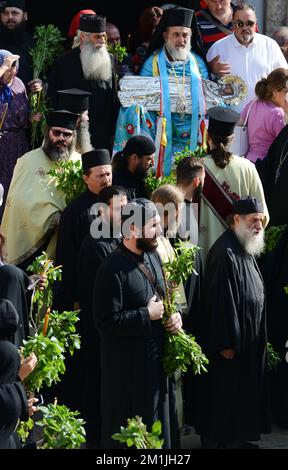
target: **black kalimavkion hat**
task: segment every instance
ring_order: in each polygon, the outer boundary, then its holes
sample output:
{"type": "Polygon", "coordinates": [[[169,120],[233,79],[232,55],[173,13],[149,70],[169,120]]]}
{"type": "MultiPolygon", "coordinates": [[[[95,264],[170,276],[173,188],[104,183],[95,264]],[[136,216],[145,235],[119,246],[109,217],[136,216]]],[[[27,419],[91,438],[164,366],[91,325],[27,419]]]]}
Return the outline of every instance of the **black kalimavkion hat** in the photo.
{"type": "Polygon", "coordinates": [[[249,195],[249,196],[242,197],[242,198],[238,200],[233,202],[233,213],[236,214],[245,215],[253,213],[263,213],[263,208],[261,203],[254,197],[249,195]]]}
{"type": "Polygon", "coordinates": [[[90,168],[102,165],[111,165],[111,158],[110,153],[108,149],[95,149],[90,151],[83,154],[82,155],[82,163],[83,173],[85,174],[90,168]]]}
{"type": "Polygon", "coordinates": [[[73,89],[59,90],[57,92],[59,96],[58,103],[58,108],[64,110],[71,111],[69,112],[80,114],[89,109],[89,97],[92,93],[75,88],[71,88],[73,89]]]}
{"type": "Polygon", "coordinates": [[[79,30],[83,32],[92,33],[99,33],[106,32],[106,18],[98,15],[86,14],[84,14],[80,16],[79,30]]]}
{"type": "Polygon", "coordinates": [[[229,136],[233,134],[235,125],[237,121],[238,121],[240,117],[239,113],[238,113],[233,110],[219,106],[211,107],[207,112],[209,119],[208,132],[215,135],[220,136],[229,136]]]}

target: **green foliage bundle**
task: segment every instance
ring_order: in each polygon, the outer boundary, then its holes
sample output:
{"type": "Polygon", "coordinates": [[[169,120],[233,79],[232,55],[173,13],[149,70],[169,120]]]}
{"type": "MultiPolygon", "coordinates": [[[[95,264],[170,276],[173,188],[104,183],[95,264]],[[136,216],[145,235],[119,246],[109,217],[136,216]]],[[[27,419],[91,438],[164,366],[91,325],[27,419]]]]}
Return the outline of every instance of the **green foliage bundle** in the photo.
{"type": "Polygon", "coordinates": [[[27,440],[34,426],[34,422],[32,418],[30,417],[27,421],[23,422],[23,421],[20,422],[17,428],[17,433],[22,443],[25,443],[27,440]]]}
{"type": "Polygon", "coordinates": [[[43,414],[43,417],[41,421],[37,422],[38,425],[43,427],[43,442],[40,448],[47,449],[78,449],[86,441],[85,437],[84,420],[76,417],[80,416],[78,411],[72,412],[65,405],[49,404],[47,407],[43,406],[39,408],[43,414]]]}
{"type": "Polygon", "coordinates": [[[55,267],[54,268],[53,261],[49,259],[47,253],[43,252],[39,257],[38,256],[32,264],[28,266],[27,270],[31,272],[40,277],[46,274],[47,278],[47,285],[45,290],[41,290],[36,287],[34,290],[32,298],[32,304],[37,304],[39,313],[45,306],[46,309],[52,306],[53,296],[52,287],[55,281],[60,281],[62,275],[61,266],[55,267]]]}
{"type": "Polygon", "coordinates": [[[279,226],[272,226],[268,228],[265,232],[265,253],[268,253],[274,249],[278,241],[286,227],[286,225],[283,225],[279,226]]]}
{"type": "MultiPolygon", "coordinates": [[[[198,343],[195,341],[195,337],[186,333],[182,329],[175,334],[168,332],[165,333],[166,337],[164,352],[164,368],[167,375],[172,376],[178,369],[186,373],[188,365],[192,364],[194,374],[199,374],[202,372],[207,372],[205,365],[209,362],[198,343]]],[[[164,300],[164,309],[165,307],[164,321],[167,321],[171,316],[177,312],[176,297],[176,290],[180,283],[188,278],[193,272],[195,273],[193,266],[196,253],[200,248],[188,242],[180,242],[175,245],[175,258],[165,263],[164,268],[166,280],[166,296],[164,300]]]]}
{"type": "Polygon", "coordinates": [[[285,292],[288,296],[288,286],[285,286],[284,289],[285,292]]]}
{"type": "MultiPolygon", "coordinates": [[[[47,69],[52,65],[56,55],[60,53],[62,49],[61,43],[62,41],[61,34],[58,28],[52,24],[48,24],[47,26],[42,25],[35,28],[33,38],[36,44],[34,48],[30,50],[30,55],[32,56],[33,68],[33,79],[39,78],[44,79],[46,78],[47,69]]],[[[46,103],[43,89],[42,91],[30,94],[30,106],[32,114],[41,113],[42,117],[41,122],[32,121],[32,134],[31,138],[32,148],[34,148],[38,138],[44,135],[44,131],[46,123],[46,115],[49,110],[46,103]]]]}
{"type": "MultiPolygon", "coordinates": [[[[80,349],[80,338],[76,331],[76,324],[79,320],[78,313],[79,315],[80,310],[73,311],[65,311],[60,313],[57,311],[52,311],[49,315],[49,319],[48,326],[46,332],[46,336],[49,338],[56,337],[61,346],[65,351],[69,351],[70,355],[73,355],[75,349],[80,349]]],[[[40,327],[42,331],[44,330],[45,320],[43,319],[40,327]]]]}
{"type": "Polygon", "coordinates": [[[164,440],[160,438],[162,430],[162,426],[160,421],[157,421],[153,424],[151,432],[149,433],[146,426],[142,421],[142,418],[138,416],[127,420],[128,425],[120,428],[120,433],[116,433],[111,437],[115,440],[126,444],[128,448],[134,446],[138,449],[162,449],[163,444],[164,440]]]}
{"type": "Polygon", "coordinates": [[[174,157],[175,159],[174,164],[176,168],[177,166],[183,158],[187,157],[200,158],[204,158],[207,154],[206,147],[202,146],[198,146],[194,151],[190,150],[189,147],[186,147],[183,151],[179,152],[175,152],[174,157]]]}
{"type": "Polygon", "coordinates": [[[49,387],[54,383],[60,382],[60,375],[64,374],[65,370],[65,366],[64,362],[65,358],[64,353],[64,349],[55,336],[49,337],[44,336],[43,333],[36,333],[36,335],[23,341],[24,344],[22,353],[25,358],[29,356],[33,351],[37,358],[37,365],[33,371],[25,380],[25,387],[31,392],[39,391],[44,384],[49,387]]]}
{"type": "Polygon", "coordinates": [[[275,351],[272,344],[268,342],[267,345],[267,351],[268,369],[271,370],[275,370],[281,361],[279,354],[275,351]]]}
{"type": "Polygon", "coordinates": [[[56,184],[57,188],[63,192],[65,196],[65,200],[67,205],[78,196],[85,191],[86,187],[83,178],[83,174],[81,161],[77,161],[67,160],[68,161],[63,161],[58,164],[47,174],[56,179],[56,184]]]}
{"type": "Polygon", "coordinates": [[[22,343],[24,344],[22,353],[25,358],[34,352],[38,360],[37,365],[33,372],[25,379],[25,385],[30,392],[39,391],[44,384],[49,387],[53,384],[60,381],[60,375],[64,374],[65,370],[65,354],[68,350],[72,356],[75,349],[80,349],[80,338],[76,331],[76,322],[79,320],[78,315],[79,311],[64,312],[50,311],[53,301],[52,287],[54,282],[61,279],[61,272],[60,267],[54,267],[52,260],[50,260],[44,251],[27,269],[39,276],[47,275],[47,285],[45,290],[38,289],[36,285],[32,298],[32,303],[36,311],[32,320],[33,320],[35,331],[35,335],[22,343]],[[43,308],[47,313],[43,316],[43,308]]]}
{"type": "Polygon", "coordinates": [[[198,147],[192,152],[187,146],[183,151],[179,152],[175,152],[174,157],[175,159],[171,174],[169,176],[165,176],[157,178],[154,174],[150,173],[145,180],[145,184],[147,191],[149,195],[159,187],[165,184],[169,184],[176,185],[176,168],[179,163],[183,158],[188,157],[201,158],[206,156],[206,151],[204,147],[198,147]]]}
{"type": "Polygon", "coordinates": [[[117,44],[109,45],[107,46],[108,52],[112,54],[117,62],[122,63],[126,56],[128,55],[127,50],[125,46],[121,46],[121,44],[115,43],[117,44]]]}

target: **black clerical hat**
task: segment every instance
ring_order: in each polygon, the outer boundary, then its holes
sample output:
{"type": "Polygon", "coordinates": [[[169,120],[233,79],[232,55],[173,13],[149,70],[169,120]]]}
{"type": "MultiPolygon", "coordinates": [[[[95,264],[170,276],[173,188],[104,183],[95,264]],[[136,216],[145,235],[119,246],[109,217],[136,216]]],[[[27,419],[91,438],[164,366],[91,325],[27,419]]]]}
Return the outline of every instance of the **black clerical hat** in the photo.
{"type": "Polygon", "coordinates": [[[238,121],[240,117],[239,113],[238,113],[233,110],[219,106],[211,107],[207,112],[209,119],[208,132],[215,135],[220,136],[229,136],[233,134],[235,125],[237,121],[238,121]]]}
{"type": "Polygon", "coordinates": [[[245,215],[253,213],[263,213],[263,207],[261,203],[259,203],[255,197],[249,195],[249,196],[242,197],[242,198],[238,200],[233,202],[233,213],[236,214],[245,215]]]}
{"type": "Polygon", "coordinates": [[[12,333],[16,331],[19,319],[18,313],[17,312],[12,302],[6,299],[2,298],[1,300],[0,298],[0,337],[10,336],[11,334],[12,333]]]}
{"type": "Polygon", "coordinates": [[[101,16],[89,14],[84,14],[80,16],[79,30],[84,32],[93,33],[99,33],[106,32],[106,18],[101,16]]]}
{"type": "MultiPolygon", "coordinates": [[[[121,219],[123,224],[127,219],[131,220],[131,224],[133,223],[139,228],[144,227],[148,221],[158,215],[158,211],[156,205],[151,201],[145,198],[138,198],[132,200],[126,205],[122,208],[122,212],[121,219]]],[[[122,229],[125,227],[123,225],[122,229]]],[[[125,236],[125,233],[122,234],[125,236]]]]}
{"type": "Polygon", "coordinates": [[[71,88],[73,89],[60,90],[59,89],[57,93],[59,94],[58,105],[59,109],[70,111],[70,112],[80,114],[89,109],[89,97],[92,93],[75,88],[71,88]]]}
{"type": "Polygon", "coordinates": [[[163,15],[165,15],[165,23],[166,27],[180,26],[185,27],[191,28],[191,25],[194,12],[193,10],[184,8],[172,8],[165,10],[165,11],[163,15]]]}
{"type": "Polygon", "coordinates": [[[138,135],[131,137],[127,142],[123,150],[123,152],[124,156],[128,156],[134,154],[138,155],[139,156],[150,155],[154,153],[155,153],[156,149],[155,145],[152,139],[147,137],[143,135],[138,135]]]}
{"type": "Polygon", "coordinates": [[[48,127],[59,127],[68,129],[72,130],[76,130],[77,119],[79,118],[78,114],[73,113],[65,110],[56,110],[49,112],[47,116],[47,123],[48,127]]]}
{"type": "Polygon", "coordinates": [[[2,11],[6,8],[12,8],[12,7],[20,9],[24,12],[26,12],[26,0],[5,0],[7,1],[1,2],[0,1],[0,6],[2,11]],[[3,6],[2,7],[2,2],[3,4],[3,6]]]}
{"type": "Polygon", "coordinates": [[[82,163],[83,173],[85,174],[90,168],[102,165],[111,165],[111,158],[110,153],[108,149],[95,149],[90,151],[83,154],[82,155],[82,163]]]}

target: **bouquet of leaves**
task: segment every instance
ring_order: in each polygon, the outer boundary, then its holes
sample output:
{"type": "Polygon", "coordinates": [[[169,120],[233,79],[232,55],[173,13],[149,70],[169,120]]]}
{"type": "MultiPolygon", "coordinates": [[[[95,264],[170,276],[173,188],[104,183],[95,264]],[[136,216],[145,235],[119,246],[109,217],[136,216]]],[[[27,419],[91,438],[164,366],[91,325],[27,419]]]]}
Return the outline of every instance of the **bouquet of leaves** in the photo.
{"type": "Polygon", "coordinates": [[[41,290],[37,288],[37,282],[34,287],[31,302],[32,307],[37,305],[35,321],[32,314],[30,316],[31,321],[36,331],[38,328],[41,320],[43,309],[47,309],[51,308],[53,300],[53,296],[52,287],[55,281],[60,281],[62,275],[61,266],[54,267],[53,261],[49,259],[47,253],[43,252],[39,257],[38,256],[32,264],[28,266],[27,270],[34,273],[38,279],[44,275],[47,277],[47,284],[45,289],[41,290]]]}
{"type": "Polygon", "coordinates": [[[34,292],[32,296],[32,304],[36,310],[34,313],[35,320],[31,314],[31,321],[33,322],[35,330],[35,335],[22,343],[24,344],[22,353],[25,359],[34,351],[38,361],[36,367],[33,371],[25,380],[25,385],[29,391],[34,392],[35,390],[39,391],[45,382],[48,387],[60,380],[60,375],[64,374],[65,370],[65,352],[69,351],[72,356],[75,349],[80,349],[80,338],[76,331],[76,322],[79,320],[78,315],[79,311],[63,312],[62,313],[51,311],[53,300],[52,286],[55,281],[61,279],[61,272],[60,267],[54,267],[52,260],[50,260],[45,252],[44,252],[27,268],[39,277],[45,274],[47,278],[47,286],[45,290],[40,290],[35,286],[34,292]],[[45,308],[45,315],[41,315],[45,308]]]}
{"type": "MultiPolygon", "coordinates": [[[[33,68],[33,79],[40,78],[45,79],[47,70],[53,63],[56,55],[60,53],[62,49],[61,42],[62,40],[60,30],[55,26],[51,24],[46,26],[42,25],[35,28],[33,38],[35,40],[36,44],[34,48],[30,50],[30,55],[32,56],[33,68]]],[[[39,91],[41,92],[31,93],[30,98],[30,105],[32,114],[39,113],[42,115],[41,123],[33,121],[32,124],[32,148],[34,148],[37,139],[40,135],[43,136],[43,133],[46,122],[45,116],[49,110],[46,104],[43,90],[39,91]]]]}
{"type": "Polygon", "coordinates": [[[177,166],[183,158],[187,157],[200,158],[204,158],[207,154],[206,147],[204,146],[197,146],[195,150],[192,151],[189,147],[186,147],[183,151],[179,152],[175,152],[174,157],[175,158],[174,162],[174,166],[177,167],[177,166]]]}
{"type": "Polygon", "coordinates": [[[78,196],[85,191],[86,187],[83,178],[82,163],[78,160],[73,162],[72,160],[68,160],[58,163],[53,169],[49,171],[48,175],[56,179],[56,184],[57,188],[63,192],[65,196],[65,200],[67,205],[78,196]]]}
{"type": "MultiPolygon", "coordinates": [[[[165,333],[166,337],[164,351],[164,368],[167,375],[172,376],[178,369],[185,373],[187,370],[187,366],[191,364],[193,369],[194,374],[201,374],[201,372],[207,372],[205,365],[209,362],[198,343],[195,341],[195,337],[186,333],[183,329],[174,334],[167,332],[165,333]]],[[[165,311],[163,319],[165,323],[171,316],[177,312],[176,297],[176,290],[180,283],[188,278],[194,272],[194,259],[199,247],[195,246],[188,242],[179,241],[175,246],[176,255],[174,259],[164,264],[164,270],[166,281],[166,296],[163,302],[165,311]]]]}
{"type": "Polygon", "coordinates": [[[110,45],[107,46],[108,52],[112,54],[117,62],[122,63],[125,57],[128,55],[127,50],[125,46],[121,46],[121,44],[117,43],[116,44],[110,45]]]}
{"type": "Polygon", "coordinates": [[[273,250],[286,227],[286,225],[282,225],[280,226],[272,226],[268,228],[265,232],[265,253],[267,253],[273,250]]]}
{"type": "Polygon", "coordinates": [[[71,411],[64,405],[59,405],[55,403],[40,407],[41,412],[43,413],[43,417],[41,421],[37,422],[38,425],[43,427],[43,440],[41,444],[41,449],[78,449],[86,441],[84,425],[85,423],[83,419],[78,418],[80,412],[76,411],[71,411]]]}
{"type": "Polygon", "coordinates": [[[162,426],[160,421],[157,421],[153,424],[151,432],[149,433],[146,426],[142,421],[142,418],[138,416],[127,420],[128,425],[120,428],[120,433],[116,433],[111,437],[115,440],[126,444],[128,448],[134,446],[138,449],[162,449],[163,444],[164,440],[160,438],[162,430],[162,426]]]}
{"type": "Polygon", "coordinates": [[[271,370],[275,370],[281,361],[279,354],[275,351],[272,344],[268,342],[267,345],[267,351],[268,369],[271,370]]]}
{"type": "Polygon", "coordinates": [[[288,296],[288,286],[285,286],[284,289],[285,292],[288,296]]]}

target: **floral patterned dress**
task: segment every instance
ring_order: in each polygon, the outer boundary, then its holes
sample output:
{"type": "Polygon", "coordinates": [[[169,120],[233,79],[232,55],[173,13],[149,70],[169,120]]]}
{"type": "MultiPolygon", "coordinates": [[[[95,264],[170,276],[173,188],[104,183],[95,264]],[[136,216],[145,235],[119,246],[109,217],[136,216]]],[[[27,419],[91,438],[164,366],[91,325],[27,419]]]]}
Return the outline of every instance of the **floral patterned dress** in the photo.
{"type": "MultiPolygon", "coordinates": [[[[29,148],[25,130],[28,126],[29,120],[29,104],[25,87],[23,83],[19,78],[15,77],[11,85],[12,96],[12,100],[7,110],[2,126],[0,138],[0,181],[4,188],[4,198],[2,206],[0,209],[0,220],[1,220],[8,191],[17,159],[27,152],[29,148]]],[[[0,102],[0,124],[1,122],[6,110],[7,104],[0,102]]]]}

